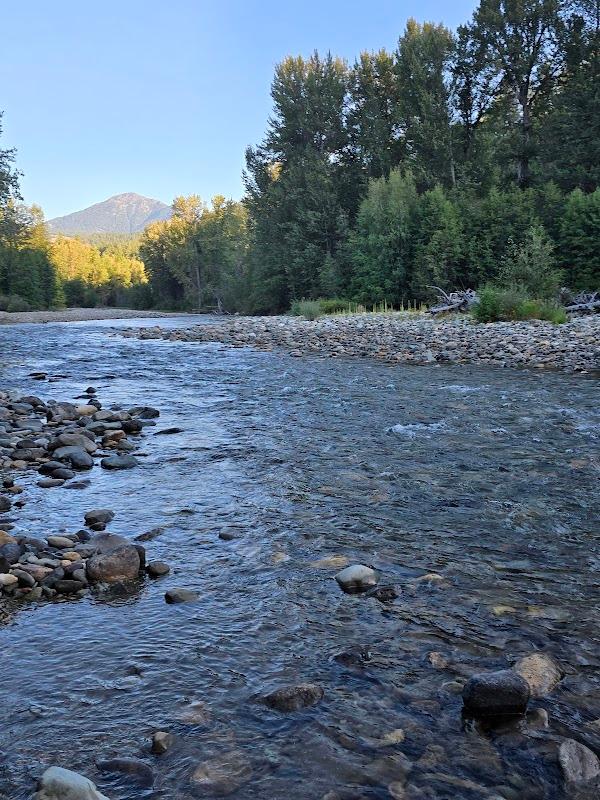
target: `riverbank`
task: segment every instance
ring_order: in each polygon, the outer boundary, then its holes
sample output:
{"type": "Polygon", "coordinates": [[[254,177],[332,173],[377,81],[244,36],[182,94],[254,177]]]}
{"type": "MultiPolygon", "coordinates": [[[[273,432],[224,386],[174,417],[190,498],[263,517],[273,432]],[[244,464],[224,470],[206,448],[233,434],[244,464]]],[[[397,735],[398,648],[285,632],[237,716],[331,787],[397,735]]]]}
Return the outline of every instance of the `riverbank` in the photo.
{"type": "Polygon", "coordinates": [[[389,362],[422,365],[441,363],[466,363],[499,367],[524,367],[572,372],[593,372],[600,369],[600,316],[581,317],[559,326],[538,320],[487,324],[476,324],[465,316],[437,321],[426,315],[405,313],[332,316],[312,322],[296,317],[248,317],[226,318],[186,329],[164,330],[160,326],[123,331],[123,336],[189,342],[218,342],[235,347],[253,347],[261,350],[284,349],[294,356],[317,355],[328,357],[371,357],[389,362]]]}
{"type": "Polygon", "coordinates": [[[146,311],[131,309],[109,308],[68,308],[63,310],[53,311],[39,311],[17,312],[12,313],[0,311],[0,325],[7,324],[28,324],[62,322],[81,322],[98,320],[152,318],[159,318],[170,317],[179,315],[170,312],[146,311]]]}

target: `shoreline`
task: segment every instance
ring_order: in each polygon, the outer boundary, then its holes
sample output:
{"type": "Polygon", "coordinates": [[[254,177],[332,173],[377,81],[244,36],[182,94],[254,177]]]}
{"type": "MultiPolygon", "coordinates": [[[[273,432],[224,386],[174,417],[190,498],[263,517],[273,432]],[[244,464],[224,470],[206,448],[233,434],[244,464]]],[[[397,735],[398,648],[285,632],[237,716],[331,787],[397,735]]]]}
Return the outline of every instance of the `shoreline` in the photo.
{"type": "Polygon", "coordinates": [[[165,318],[177,316],[182,316],[179,312],[145,311],[130,309],[106,308],[70,308],[58,311],[0,312],[0,325],[27,324],[34,324],[58,322],[82,322],[99,320],[149,318],[165,318]]]}
{"type": "Polygon", "coordinates": [[[325,357],[370,357],[393,364],[431,365],[440,364],[473,364],[498,367],[543,369],[571,373],[589,374],[600,372],[600,315],[575,318],[561,326],[537,320],[478,324],[464,317],[440,320],[407,311],[383,314],[361,314],[326,317],[313,322],[297,317],[245,317],[227,318],[201,325],[173,330],[162,329],[159,325],[147,328],[125,329],[120,335],[145,339],[208,343],[216,342],[236,347],[251,347],[265,351],[281,349],[296,357],[309,355],[325,357]]]}

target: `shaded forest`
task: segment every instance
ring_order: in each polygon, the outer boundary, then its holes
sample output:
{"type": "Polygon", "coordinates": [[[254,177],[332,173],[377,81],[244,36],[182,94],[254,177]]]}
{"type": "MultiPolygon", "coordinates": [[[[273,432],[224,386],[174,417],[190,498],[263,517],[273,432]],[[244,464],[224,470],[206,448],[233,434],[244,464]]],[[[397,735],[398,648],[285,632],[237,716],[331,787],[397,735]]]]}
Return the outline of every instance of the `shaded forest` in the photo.
{"type": "Polygon", "coordinates": [[[212,308],[251,313],[281,313],[301,299],[342,298],[366,305],[431,302],[433,285],[448,289],[499,285],[528,274],[520,287],[531,296],[550,296],[561,283],[575,290],[600,287],[600,0],[482,0],[471,20],[454,32],[438,24],[409,21],[394,52],[363,53],[353,65],[331,54],[286,58],[276,69],[271,90],[273,110],[263,141],[246,151],[245,196],[240,203],[216,197],[209,206],[196,197],[175,199],[172,219],[151,224],[130,251],[124,243],[99,244],[47,239],[38,210],[20,207],[13,151],[0,152],[0,294],[21,298],[35,307],[87,301],[180,309],[212,308]]]}

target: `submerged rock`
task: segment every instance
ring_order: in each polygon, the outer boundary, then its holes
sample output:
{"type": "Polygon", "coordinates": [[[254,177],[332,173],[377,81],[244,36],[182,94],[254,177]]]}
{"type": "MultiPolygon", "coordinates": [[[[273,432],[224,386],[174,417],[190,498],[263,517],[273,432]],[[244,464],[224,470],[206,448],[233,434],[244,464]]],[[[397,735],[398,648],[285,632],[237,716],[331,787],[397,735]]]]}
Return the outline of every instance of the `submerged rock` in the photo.
{"type": "Polygon", "coordinates": [[[208,795],[225,796],[231,794],[249,781],[252,775],[252,769],[243,752],[237,750],[233,750],[228,752],[220,753],[197,766],[191,777],[192,783],[208,795]]]}
{"type": "Polygon", "coordinates": [[[307,683],[279,688],[264,697],[265,704],[274,709],[285,712],[298,710],[302,708],[311,706],[319,702],[324,697],[324,690],[320,685],[314,684],[307,683]]]}
{"type": "Polygon", "coordinates": [[[481,717],[520,714],[525,713],[530,696],[530,690],[529,685],[525,679],[512,670],[500,670],[500,671],[475,674],[468,680],[463,690],[463,699],[465,710],[472,715],[481,717]]]}
{"type": "Polygon", "coordinates": [[[348,593],[356,593],[366,591],[377,584],[379,579],[376,571],[369,567],[364,565],[359,564],[348,566],[335,575],[335,579],[343,590],[348,593]]]}
{"type": "Polygon", "coordinates": [[[514,667],[515,672],[523,677],[529,685],[532,698],[538,698],[548,695],[555,688],[562,678],[563,674],[557,662],[550,656],[544,653],[534,653],[519,660],[514,667]]]}
{"type": "Polygon", "coordinates": [[[89,779],[75,772],[59,767],[50,767],[43,774],[39,784],[39,790],[33,795],[33,800],[110,800],[105,795],[101,794],[89,779]]]}
{"type": "Polygon", "coordinates": [[[98,768],[103,772],[116,773],[128,776],[137,784],[144,787],[149,787],[153,786],[154,780],[154,773],[150,766],[141,760],[130,758],[115,758],[98,762],[98,768]]]}
{"type": "Polygon", "coordinates": [[[563,775],[567,783],[580,783],[589,781],[600,776],[600,760],[589,748],[573,739],[566,739],[560,746],[558,756],[563,775]]]}
{"type": "Polygon", "coordinates": [[[113,455],[103,458],[101,461],[101,465],[104,469],[111,470],[120,470],[135,468],[139,463],[135,457],[131,455],[113,455]]]}
{"type": "Polygon", "coordinates": [[[198,594],[194,591],[183,588],[171,588],[165,594],[165,601],[169,604],[175,604],[192,602],[198,599],[198,594]]]}

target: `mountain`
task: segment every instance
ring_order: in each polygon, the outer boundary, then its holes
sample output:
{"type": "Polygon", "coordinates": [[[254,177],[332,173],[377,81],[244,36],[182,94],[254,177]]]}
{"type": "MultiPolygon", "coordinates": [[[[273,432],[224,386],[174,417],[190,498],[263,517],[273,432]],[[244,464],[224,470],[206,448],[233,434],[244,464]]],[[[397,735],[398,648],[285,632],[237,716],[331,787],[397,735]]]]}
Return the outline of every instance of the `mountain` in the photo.
{"type": "Polygon", "coordinates": [[[163,220],[171,217],[171,208],[163,202],[133,193],[124,193],[113,197],[84,209],[67,215],[49,220],[47,224],[51,233],[60,233],[68,235],[100,233],[130,234],[140,232],[150,223],[156,220],[163,220]]]}

